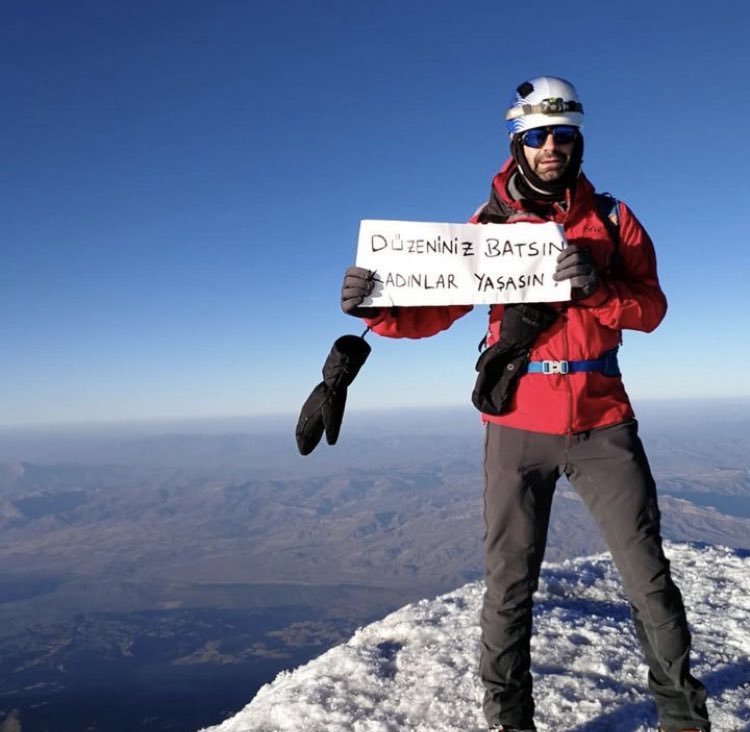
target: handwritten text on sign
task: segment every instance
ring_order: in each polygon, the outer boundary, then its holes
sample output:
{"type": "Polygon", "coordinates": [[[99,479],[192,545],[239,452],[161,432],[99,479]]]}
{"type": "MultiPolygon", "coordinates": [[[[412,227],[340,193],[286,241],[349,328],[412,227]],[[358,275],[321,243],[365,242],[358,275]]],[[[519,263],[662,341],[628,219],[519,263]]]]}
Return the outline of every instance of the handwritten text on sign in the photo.
{"type": "Polygon", "coordinates": [[[464,224],[363,220],[360,225],[356,264],[376,272],[376,284],[372,294],[362,305],[369,306],[410,306],[564,301],[570,299],[570,281],[553,281],[557,257],[567,244],[561,226],[554,223],[464,224]]]}

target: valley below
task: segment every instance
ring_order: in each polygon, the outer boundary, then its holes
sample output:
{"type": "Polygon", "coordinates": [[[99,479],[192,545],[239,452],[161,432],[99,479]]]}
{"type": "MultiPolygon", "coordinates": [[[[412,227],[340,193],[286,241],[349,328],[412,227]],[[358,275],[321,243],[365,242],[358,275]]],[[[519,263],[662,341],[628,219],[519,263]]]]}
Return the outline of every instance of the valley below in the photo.
{"type": "MultiPolygon", "coordinates": [[[[335,451],[300,459],[285,432],[165,433],[91,440],[3,440],[0,453],[0,718],[17,719],[27,732],[97,730],[190,730],[219,722],[245,705],[263,683],[347,640],[355,629],[409,603],[445,592],[482,577],[482,430],[470,414],[451,420],[430,420],[420,428],[352,429],[335,451]]],[[[664,537],[671,542],[698,542],[748,549],[750,530],[750,423],[739,418],[698,425],[663,416],[642,422],[642,432],[660,492],[664,537]]],[[[561,480],[555,502],[546,561],[553,562],[606,550],[573,487],[561,480]]]]}

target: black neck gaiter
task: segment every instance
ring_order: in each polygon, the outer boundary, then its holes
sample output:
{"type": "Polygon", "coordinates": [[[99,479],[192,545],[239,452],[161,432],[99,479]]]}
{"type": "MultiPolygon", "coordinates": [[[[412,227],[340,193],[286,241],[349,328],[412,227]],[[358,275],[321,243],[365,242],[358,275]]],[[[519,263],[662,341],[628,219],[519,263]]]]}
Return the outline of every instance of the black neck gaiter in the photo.
{"type": "Polygon", "coordinates": [[[522,140],[522,135],[518,134],[513,137],[510,145],[512,157],[516,163],[521,174],[516,179],[516,184],[522,197],[529,200],[558,201],[565,200],[565,190],[574,186],[580,172],[583,156],[584,143],[582,134],[577,135],[573,148],[569,164],[563,176],[555,181],[544,181],[535,174],[527,161],[522,140]]]}

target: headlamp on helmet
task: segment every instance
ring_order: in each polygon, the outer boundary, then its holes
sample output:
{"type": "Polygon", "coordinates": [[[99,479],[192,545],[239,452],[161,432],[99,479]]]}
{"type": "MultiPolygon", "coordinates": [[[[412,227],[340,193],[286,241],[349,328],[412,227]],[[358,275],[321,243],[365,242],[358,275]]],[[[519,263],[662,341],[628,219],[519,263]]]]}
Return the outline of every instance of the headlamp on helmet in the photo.
{"type": "Polygon", "coordinates": [[[511,137],[528,129],[558,125],[571,125],[577,127],[583,127],[583,108],[575,89],[571,83],[558,77],[542,76],[524,82],[517,88],[505,117],[508,130],[511,137]]]}

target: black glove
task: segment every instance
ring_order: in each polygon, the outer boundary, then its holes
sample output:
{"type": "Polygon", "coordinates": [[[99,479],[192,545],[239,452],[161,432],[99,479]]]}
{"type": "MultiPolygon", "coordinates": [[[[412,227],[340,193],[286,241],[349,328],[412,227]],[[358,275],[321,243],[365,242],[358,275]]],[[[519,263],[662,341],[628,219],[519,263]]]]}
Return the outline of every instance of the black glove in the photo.
{"type": "Polygon", "coordinates": [[[600,281],[599,275],[588,250],[574,246],[568,246],[560,254],[557,259],[557,267],[552,279],[556,281],[570,279],[572,288],[571,293],[573,299],[581,299],[591,296],[598,288],[600,281]]]}
{"type": "Polygon", "coordinates": [[[307,455],[317,446],[324,432],[325,427],[322,417],[323,406],[330,398],[330,391],[325,383],[321,382],[314,389],[303,405],[299,417],[295,433],[298,449],[301,455],[307,455]]]}
{"type": "Polygon", "coordinates": [[[373,318],[380,314],[381,309],[376,307],[360,307],[363,300],[371,294],[375,284],[374,273],[369,269],[354,266],[347,269],[344,277],[341,294],[341,306],[344,313],[361,318],[373,318]]]}
{"type": "Polygon", "coordinates": [[[553,323],[557,316],[556,312],[547,305],[520,303],[505,306],[499,340],[480,355],[476,365],[478,375],[472,395],[472,401],[476,408],[485,414],[498,415],[503,414],[509,406],[519,380],[525,371],[529,358],[529,351],[540,334],[553,323]]]}
{"type": "Polygon", "coordinates": [[[361,336],[345,335],[335,341],[323,367],[323,381],[316,386],[302,407],[296,429],[296,439],[299,452],[303,455],[307,455],[316,447],[325,431],[327,443],[334,446],[338,438],[344,413],[348,389],[371,351],[371,347],[361,336]]]}

